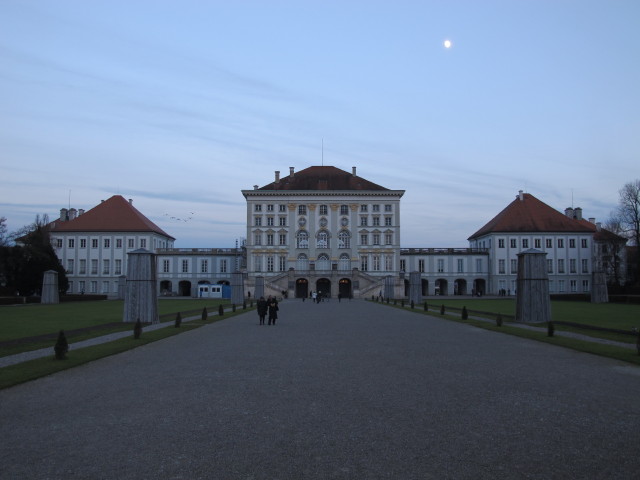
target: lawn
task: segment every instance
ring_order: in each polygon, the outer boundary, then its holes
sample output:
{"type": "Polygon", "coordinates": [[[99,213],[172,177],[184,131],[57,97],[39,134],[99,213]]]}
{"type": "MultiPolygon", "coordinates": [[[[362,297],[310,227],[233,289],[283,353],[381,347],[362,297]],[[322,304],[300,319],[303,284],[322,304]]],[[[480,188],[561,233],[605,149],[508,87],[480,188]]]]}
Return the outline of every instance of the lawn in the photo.
{"type": "MultiPolygon", "coordinates": [[[[132,328],[129,324],[122,323],[124,304],[123,300],[106,300],[104,301],[72,302],[49,305],[32,304],[12,306],[0,306],[0,342],[44,335],[56,335],[60,330],[64,330],[70,343],[118,331],[128,330],[132,328]],[[74,330],[86,329],[89,327],[94,327],[87,331],[73,333],[74,330]]],[[[172,320],[179,311],[184,316],[197,314],[206,307],[210,313],[217,311],[219,304],[228,304],[228,300],[206,299],[159,299],[158,304],[158,312],[162,321],[172,320]]],[[[2,356],[52,346],[51,339],[40,339],[13,345],[4,345],[0,354],[2,356]]]]}

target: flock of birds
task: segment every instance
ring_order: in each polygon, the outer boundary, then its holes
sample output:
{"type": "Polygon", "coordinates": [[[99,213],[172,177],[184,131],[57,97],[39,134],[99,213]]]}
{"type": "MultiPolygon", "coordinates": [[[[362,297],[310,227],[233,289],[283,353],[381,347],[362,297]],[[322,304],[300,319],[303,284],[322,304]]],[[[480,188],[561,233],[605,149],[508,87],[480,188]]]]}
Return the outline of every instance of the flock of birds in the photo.
{"type": "Polygon", "coordinates": [[[164,214],[164,216],[169,217],[170,221],[171,220],[186,222],[190,221],[193,218],[194,212],[190,212],[191,217],[190,215],[189,217],[185,219],[173,216],[171,216],[167,213],[164,214]]]}

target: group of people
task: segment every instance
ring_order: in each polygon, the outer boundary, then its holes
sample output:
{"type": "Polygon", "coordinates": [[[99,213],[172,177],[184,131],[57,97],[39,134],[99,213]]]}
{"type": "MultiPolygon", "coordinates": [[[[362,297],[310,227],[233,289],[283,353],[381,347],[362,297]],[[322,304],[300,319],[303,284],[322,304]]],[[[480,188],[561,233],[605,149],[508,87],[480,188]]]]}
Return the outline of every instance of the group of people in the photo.
{"type": "Polygon", "coordinates": [[[259,318],[260,325],[265,325],[265,318],[268,314],[268,325],[275,325],[278,317],[277,313],[279,309],[278,304],[276,297],[269,296],[265,301],[265,297],[260,297],[257,303],[257,311],[259,318]]]}

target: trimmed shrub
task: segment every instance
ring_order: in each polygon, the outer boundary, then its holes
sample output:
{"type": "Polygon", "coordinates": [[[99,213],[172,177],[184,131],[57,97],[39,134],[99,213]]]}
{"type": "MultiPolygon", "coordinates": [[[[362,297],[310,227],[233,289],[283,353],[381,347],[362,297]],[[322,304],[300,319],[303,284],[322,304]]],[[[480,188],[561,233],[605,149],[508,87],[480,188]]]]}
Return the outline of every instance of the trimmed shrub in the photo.
{"type": "Polygon", "coordinates": [[[232,304],[232,312],[236,312],[236,305],[234,304],[232,304]]]}
{"type": "Polygon", "coordinates": [[[464,305],[461,313],[461,317],[463,320],[467,320],[468,318],[468,312],[465,305],[464,305]]]}
{"type": "Polygon", "coordinates": [[[425,300],[424,305],[424,311],[428,311],[428,304],[425,300]]]}
{"type": "Polygon", "coordinates": [[[138,318],[134,326],[134,339],[139,339],[141,335],[142,331],[142,325],[140,319],[138,318]]]}
{"type": "Polygon", "coordinates": [[[502,315],[500,314],[498,314],[496,318],[496,325],[499,327],[501,327],[503,323],[502,315]]]}
{"type": "Polygon", "coordinates": [[[174,323],[175,328],[179,328],[181,325],[182,319],[181,314],[182,313],[178,312],[175,319],[175,325],[174,323]]]}
{"type": "Polygon", "coordinates": [[[68,343],[65,335],[63,331],[64,330],[60,330],[56,343],[54,347],[55,357],[56,359],[61,360],[66,359],[66,354],[68,351],[68,343]]]}
{"type": "Polygon", "coordinates": [[[412,300],[410,305],[411,309],[414,309],[415,305],[413,300],[412,300]]]}
{"type": "Polygon", "coordinates": [[[223,304],[220,304],[218,310],[218,312],[219,316],[223,316],[224,314],[224,309],[222,305],[223,304]]]}
{"type": "Polygon", "coordinates": [[[553,337],[554,335],[555,328],[553,323],[554,322],[550,321],[548,323],[548,331],[547,333],[548,337],[553,337]]]}
{"type": "Polygon", "coordinates": [[[247,309],[247,305],[246,301],[243,301],[243,310],[246,310],[247,309]]]}
{"type": "Polygon", "coordinates": [[[440,314],[443,315],[445,314],[445,307],[442,303],[440,310],[440,314]]]}
{"type": "Polygon", "coordinates": [[[202,313],[201,318],[203,322],[207,320],[208,316],[208,312],[206,307],[204,307],[202,313]]]}

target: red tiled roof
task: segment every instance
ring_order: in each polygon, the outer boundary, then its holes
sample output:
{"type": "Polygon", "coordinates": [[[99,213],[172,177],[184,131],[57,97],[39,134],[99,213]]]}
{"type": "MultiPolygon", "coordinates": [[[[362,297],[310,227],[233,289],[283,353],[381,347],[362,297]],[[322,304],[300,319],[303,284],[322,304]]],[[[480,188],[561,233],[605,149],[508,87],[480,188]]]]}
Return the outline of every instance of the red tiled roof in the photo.
{"type": "Polygon", "coordinates": [[[312,166],[290,175],[280,178],[279,182],[273,182],[258,189],[260,190],[369,190],[388,191],[389,189],[376,184],[356,175],[332,166],[312,166]]]}
{"type": "Polygon", "coordinates": [[[53,232],[154,232],[175,240],[141,213],[128,201],[119,195],[115,195],[91,209],[71,220],[67,221],[57,220],[51,223],[53,232]]]}
{"type": "Polygon", "coordinates": [[[584,219],[579,219],[578,222],[590,229],[594,232],[594,240],[602,242],[615,242],[626,243],[627,239],[601,227],[599,230],[595,224],[584,219]]]}
{"type": "Polygon", "coordinates": [[[571,218],[549,206],[532,195],[525,193],[521,201],[519,196],[497,215],[480,229],[467,239],[471,240],[492,233],[502,232],[509,233],[540,232],[557,232],[592,233],[596,229],[585,225],[579,221],[571,218]]]}

